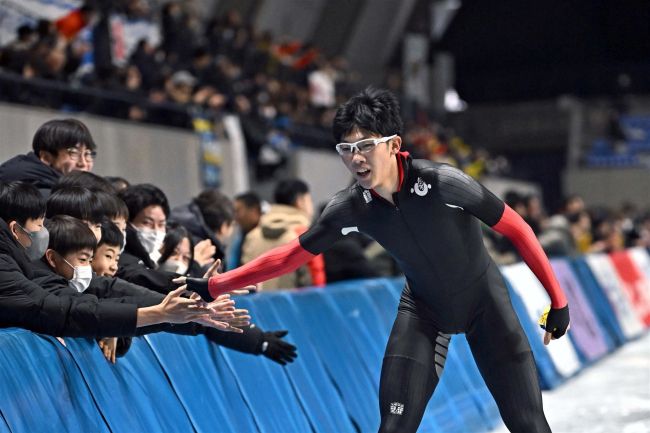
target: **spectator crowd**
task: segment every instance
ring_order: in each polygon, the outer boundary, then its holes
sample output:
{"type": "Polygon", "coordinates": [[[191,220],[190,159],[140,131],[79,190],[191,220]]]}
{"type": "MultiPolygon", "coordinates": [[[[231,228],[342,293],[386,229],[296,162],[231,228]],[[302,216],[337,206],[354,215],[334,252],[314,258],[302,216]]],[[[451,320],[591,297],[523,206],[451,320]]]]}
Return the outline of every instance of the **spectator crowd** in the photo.
{"type": "MultiPolygon", "coordinates": [[[[312,44],[258,30],[234,11],[206,18],[187,2],[168,1],[161,7],[151,7],[147,0],[122,0],[114,2],[89,2],[55,21],[40,20],[34,25],[23,25],[17,29],[16,39],[0,49],[0,69],[22,76],[25,80],[42,79],[64,84],[74,89],[103,89],[106,97],[82,108],[97,114],[191,128],[193,116],[217,118],[223,113],[234,113],[239,116],[245,136],[249,155],[255,163],[258,179],[270,178],[289,160],[291,150],[295,145],[331,146],[329,130],[336,107],[351,96],[361,85],[359,77],[348,66],[345,58],[328,56],[312,44]],[[118,16],[129,22],[145,23],[155,30],[127,47],[115,43],[119,27],[113,21],[118,16]]],[[[415,156],[453,164],[476,177],[486,174],[502,175],[508,173],[508,162],[503,158],[494,158],[481,149],[474,149],[452,132],[424,115],[424,120],[408,125],[409,134],[406,140],[415,156]]],[[[11,85],[1,93],[14,94],[14,100],[42,106],[75,110],[75,106],[92,99],[75,96],[65,100],[41,91],[18,91],[11,85]]],[[[395,92],[400,92],[400,80],[388,75],[387,80],[395,92]]]]}
{"type": "MultiPolygon", "coordinates": [[[[181,225],[184,208],[171,210],[164,192],[152,184],[131,185],[123,178],[104,178],[92,173],[97,147],[87,127],[76,119],[46,121],[37,131],[32,142],[32,152],[14,157],[0,165],[0,323],[3,327],[15,326],[58,337],[80,336],[96,338],[106,357],[113,362],[129,348],[130,337],[155,332],[170,332],[189,335],[204,334],[211,342],[243,352],[265,356],[283,365],[295,358],[296,348],[283,340],[286,330],[265,331],[252,324],[247,311],[236,307],[234,298],[227,294],[207,303],[172,280],[183,275],[209,276],[218,272],[224,257],[225,243],[233,229],[234,212],[231,201],[216,190],[203,191],[187,208],[187,212],[196,212],[196,225],[181,225]],[[179,215],[179,223],[169,219],[175,215],[179,215]]],[[[243,288],[238,294],[247,293],[250,288],[243,288]]]]}

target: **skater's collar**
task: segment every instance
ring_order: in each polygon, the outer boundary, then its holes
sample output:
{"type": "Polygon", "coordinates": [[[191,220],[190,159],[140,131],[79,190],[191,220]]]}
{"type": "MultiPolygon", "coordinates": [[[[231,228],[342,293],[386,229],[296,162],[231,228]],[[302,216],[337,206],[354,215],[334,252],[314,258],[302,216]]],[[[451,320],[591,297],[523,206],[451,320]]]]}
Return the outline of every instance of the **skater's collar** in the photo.
{"type": "MultiPolygon", "coordinates": [[[[405,176],[405,169],[407,162],[410,157],[409,152],[405,151],[401,151],[396,154],[396,161],[398,169],[399,182],[397,192],[401,191],[405,176]]],[[[385,200],[382,196],[377,193],[374,189],[370,189],[371,194],[376,197],[385,200]]]]}

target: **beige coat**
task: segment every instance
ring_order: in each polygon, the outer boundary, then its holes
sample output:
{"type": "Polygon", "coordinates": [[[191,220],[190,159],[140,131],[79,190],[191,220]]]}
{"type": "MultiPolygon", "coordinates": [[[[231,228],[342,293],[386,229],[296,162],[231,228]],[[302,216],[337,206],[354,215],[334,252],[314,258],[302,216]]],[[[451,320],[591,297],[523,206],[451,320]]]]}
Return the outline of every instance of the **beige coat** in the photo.
{"type": "MultiPolygon", "coordinates": [[[[242,247],[242,265],[249,262],[265,252],[291,241],[307,230],[311,222],[306,214],[297,208],[291,206],[275,204],[271,206],[268,212],[261,217],[259,225],[248,233],[242,247]]],[[[312,279],[308,265],[303,265],[295,271],[267,281],[260,284],[260,288],[265,291],[308,286],[312,284],[312,279]]]]}

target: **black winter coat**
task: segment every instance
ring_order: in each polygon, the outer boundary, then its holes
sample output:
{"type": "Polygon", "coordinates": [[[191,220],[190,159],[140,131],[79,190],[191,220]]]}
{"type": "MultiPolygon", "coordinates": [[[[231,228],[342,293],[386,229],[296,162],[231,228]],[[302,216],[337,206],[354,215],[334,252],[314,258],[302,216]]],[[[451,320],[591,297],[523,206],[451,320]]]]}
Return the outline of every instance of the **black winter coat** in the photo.
{"type": "Polygon", "coordinates": [[[32,184],[47,195],[49,195],[49,191],[63,174],[42,162],[32,151],[24,155],[18,155],[6,161],[0,165],[0,181],[5,182],[20,181],[24,181],[32,184]]]}
{"type": "Polygon", "coordinates": [[[63,293],[58,296],[43,289],[40,285],[33,281],[33,268],[22,246],[13,238],[5,221],[0,218],[0,327],[20,327],[33,331],[55,336],[88,337],[130,336],[135,334],[137,315],[137,305],[111,302],[101,302],[95,295],[74,293],[63,293]]]}

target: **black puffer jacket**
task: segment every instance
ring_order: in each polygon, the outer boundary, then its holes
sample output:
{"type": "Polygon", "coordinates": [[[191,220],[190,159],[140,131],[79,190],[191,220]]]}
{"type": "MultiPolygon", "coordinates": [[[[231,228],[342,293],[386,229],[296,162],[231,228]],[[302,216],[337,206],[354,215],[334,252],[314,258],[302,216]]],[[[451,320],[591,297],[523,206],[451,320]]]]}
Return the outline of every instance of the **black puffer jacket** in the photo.
{"type": "Polygon", "coordinates": [[[0,165],[0,181],[6,182],[19,181],[23,181],[33,184],[42,192],[49,196],[49,191],[63,174],[42,162],[32,151],[24,155],[18,155],[6,161],[0,165]]]}
{"type": "Polygon", "coordinates": [[[34,277],[32,266],[22,246],[13,238],[5,221],[0,218],[0,327],[20,327],[37,332],[57,336],[90,337],[130,336],[135,334],[138,307],[134,304],[126,304],[111,302],[101,302],[96,296],[88,294],[62,294],[58,296],[47,291],[30,279],[34,277]]]}

